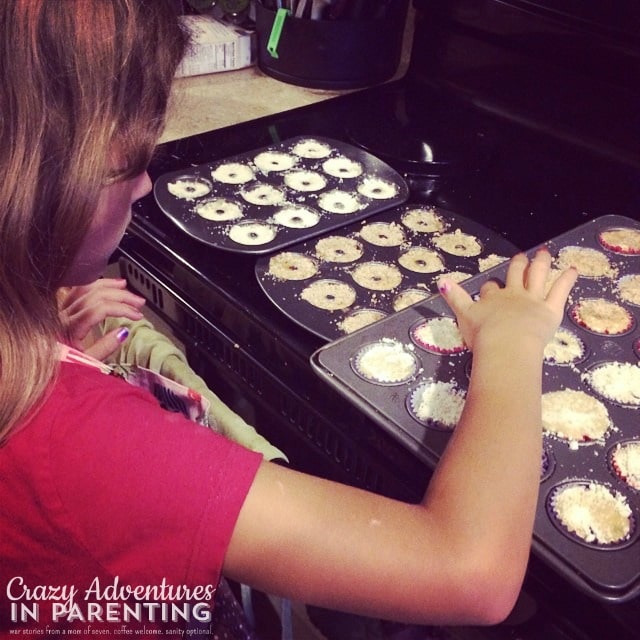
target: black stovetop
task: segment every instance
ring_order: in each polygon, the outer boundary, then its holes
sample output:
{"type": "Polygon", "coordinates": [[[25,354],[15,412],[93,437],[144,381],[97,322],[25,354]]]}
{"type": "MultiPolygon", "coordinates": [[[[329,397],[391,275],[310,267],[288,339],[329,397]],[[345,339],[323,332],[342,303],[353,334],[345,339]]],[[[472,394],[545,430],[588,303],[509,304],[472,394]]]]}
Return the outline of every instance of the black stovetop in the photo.
{"type": "MultiPolygon", "coordinates": [[[[410,202],[435,204],[483,224],[525,250],[558,235],[594,217],[611,213],[633,217],[639,216],[639,172],[635,167],[615,162],[592,151],[479,109],[441,88],[401,81],[162,145],[150,169],[152,179],[169,171],[211,162],[300,135],[321,136],[358,144],[378,155],[406,177],[411,188],[410,202]],[[427,142],[430,148],[430,162],[421,162],[419,151],[427,142]],[[381,146],[380,139],[399,142],[381,146]],[[375,131],[384,134],[376,140],[375,131]]],[[[218,251],[184,236],[158,208],[151,195],[136,205],[130,233],[148,237],[228,296],[276,336],[286,331],[305,359],[318,344],[318,340],[288,320],[265,298],[254,277],[255,257],[218,251]]]]}

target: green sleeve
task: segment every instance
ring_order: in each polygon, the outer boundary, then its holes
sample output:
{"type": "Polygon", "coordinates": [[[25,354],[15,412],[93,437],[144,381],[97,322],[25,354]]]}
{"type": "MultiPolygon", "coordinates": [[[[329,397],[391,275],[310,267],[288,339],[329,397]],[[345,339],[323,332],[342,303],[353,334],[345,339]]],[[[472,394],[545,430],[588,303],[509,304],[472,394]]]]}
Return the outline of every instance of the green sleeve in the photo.
{"type": "Polygon", "coordinates": [[[171,339],[153,327],[152,323],[145,319],[133,322],[124,318],[110,318],[104,321],[102,328],[103,334],[117,327],[127,326],[130,332],[127,339],[116,353],[108,360],[112,363],[134,364],[151,370],[188,387],[199,393],[210,402],[209,421],[212,428],[228,438],[251,450],[261,453],[267,461],[277,459],[288,461],[285,454],[272,445],[210,390],[203,379],[194,372],[189,365],[185,355],[171,339]]]}

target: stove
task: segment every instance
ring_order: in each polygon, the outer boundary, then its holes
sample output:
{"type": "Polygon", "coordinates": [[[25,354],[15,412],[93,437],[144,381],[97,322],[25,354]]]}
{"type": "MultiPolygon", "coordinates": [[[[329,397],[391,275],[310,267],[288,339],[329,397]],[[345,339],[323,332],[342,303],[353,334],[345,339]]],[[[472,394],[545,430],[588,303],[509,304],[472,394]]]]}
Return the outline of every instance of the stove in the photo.
{"type": "MultiPolygon", "coordinates": [[[[152,178],[262,148],[302,135],[329,138],[357,146],[386,162],[404,177],[410,189],[409,203],[434,205],[470,219],[525,250],[606,213],[640,218],[640,67],[640,14],[631,2],[616,2],[608,13],[583,9],[583,3],[469,0],[415,0],[416,26],[410,69],[402,79],[298,109],[164,144],[150,168],[152,178]]],[[[293,467],[404,500],[419,500],[428,480],[430,468],[313,373],[308,358],[325,342],[284,315],[266,296],[255,277],[256,256],[215,250],[180,231],[150,196],[139,202],[118,254],[122,275],[176,331],[192,364],[226,402],[289,456],[293,467]]],[[[640,602],[599,599],[582,592],[533,553],[520,605],[510,622],[494,628],[468,631],[472,638],[635,638],[640,624],[640,602]]]]}

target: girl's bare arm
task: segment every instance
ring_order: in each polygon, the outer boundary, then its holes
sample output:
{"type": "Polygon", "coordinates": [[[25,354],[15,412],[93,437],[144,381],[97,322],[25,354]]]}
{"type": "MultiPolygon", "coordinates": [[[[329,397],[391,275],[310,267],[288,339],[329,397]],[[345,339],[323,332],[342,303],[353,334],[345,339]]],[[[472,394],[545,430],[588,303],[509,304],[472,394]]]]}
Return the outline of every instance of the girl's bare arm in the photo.
{"type": "Polygon", "coordinates": [[[538,490],[541,459],[541,378],[543,349],[560,322],[567,296],[577,276],[571,270],[561,276],[545,299],[544,288],[550,265],[549,253],[541,251],[530,264],[522,254],[512,260],[504,289],[487,282],[477,303],[458,285],[445,283],[443,293],[458,318],[463,335],[475,354],[465,409],[420,504],[410,505],[264,463],[261,467],[240,514],[223,568],[227,575],[267,591],[305,602],[387,618],[418,622],[492,624],[509,614],[518,594],[526,568],[538,490]]]}

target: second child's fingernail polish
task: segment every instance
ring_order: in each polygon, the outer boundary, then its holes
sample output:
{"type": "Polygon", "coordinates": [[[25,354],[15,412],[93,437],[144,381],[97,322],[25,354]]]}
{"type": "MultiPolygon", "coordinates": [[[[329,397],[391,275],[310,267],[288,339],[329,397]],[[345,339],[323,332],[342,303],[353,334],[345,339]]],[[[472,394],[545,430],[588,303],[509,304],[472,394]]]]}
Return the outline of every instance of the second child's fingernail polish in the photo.
{"type": "Polygon", "coordinates": [[[449,292],[450,288],[450,283],[447,281],[440,281],[438,284],[438,289],[441,294],[445,294],[449,292]]]}
{"type": "Polygon", "coordinates": [[[125,341],[129,335],[129,330],[127,327],[123,327],[118,330],[116,334],[116,338],[119,343],[121,343],[125,341]]]}

